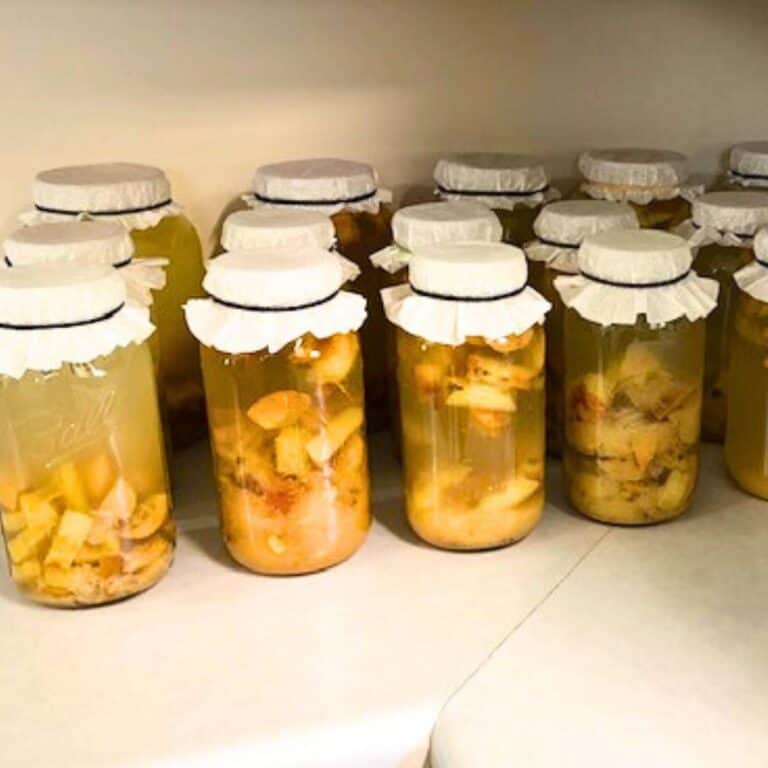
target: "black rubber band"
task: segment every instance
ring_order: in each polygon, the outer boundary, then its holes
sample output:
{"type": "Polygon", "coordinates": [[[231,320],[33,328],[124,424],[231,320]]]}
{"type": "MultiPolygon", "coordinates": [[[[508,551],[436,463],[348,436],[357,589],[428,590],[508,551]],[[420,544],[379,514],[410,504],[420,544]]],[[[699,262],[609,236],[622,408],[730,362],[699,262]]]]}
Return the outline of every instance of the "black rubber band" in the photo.
{"type": "Polygon", "coordinates": [[[210,298],[216,303],[226,307],[241,310],[259,312],[279,312],[296,311],[310,308],[321,305],[330,301],[338,295],[341,289],[338,289],[331,294],[325,297],[305,304],[280,307],[272,306],[245,305],[225,300],[209,293],[210,298]]]}
{"type": "MultiPolygon", "coordinates": [[[[115,269],[119,269],[127,266],[132,263],[133,259],[134,258],[130,257],[129,258],[121,262],[112,265],[115,269]]],[[[7,255],[4,257],[4,261],[7,266],[11,268],[16,267],[10,260],[7,255]]]]}
{"type": "Polygon", "coordinates": [[[538,237],[538,241],[543,244],[550,246],[555,247],[573,250],[577,250],[581,245],[577,244],[563,243],[555,241],[540,237],[538,237]]]}
{"type": "Polygon", "coordinates": [[[116,210],[98,211],[91,211],[85,210],[75,211],[60,209],[50,208],[35,204],[35,209],[43,213],[47,213],[72,216],[86,215],[95,217],[104,216],[115,216],[140,213],[153,211],[169,205],[173,202],[172,199],[167,199],[158,203],[138,208],[116,210]]]}
{"type": "Polygon", "coordinates": [[[507,191],[485,190],[458,190],[445,187],[435,181],[435,186],[438,192],[445,194],[452,194],[461,196],[476,197],[484,196],[499,197],[529,197],[549,191],[550,186],[548,185],[536,190],[528,191],[507,191]]]}
{"type": "MultiPolygon", "coordinates": [[[[752,239],[754,235],[731,232],[717,228],[718,227],[710,227],[715,230],[722,235],[726,235],[730,234],[740,238],[748,239],[752,239]]],[[[698,230],[705,228],[692,220],[691,221],[693,227],[698,230]]]]}
{"type": "Polygon", "coordinates": [[[761,180],[768,181],[768,175],[758,174],[751,174],[745,173],[731,169],[730,174],[739,178],[750,180],[761,180]]]}
{"type": "Polygon", "coordinates": [[[434,299],[459,302],[490,302],[513,297],[519,295],[527,288],[526,283],[516,290],[505,293],[486,297],[453,295],[436,293],[427,291],[414,287],[412,283],[409,283],[411,290],[417,295],[434,299]]]}
{"type": "Polygon", "coordinates": [[[253,198],[258,201],[269,204],[296,206],[314,206],[341,205],[352,204],[366,201],[372,199],[378,194],[378,190],[374,190],[354,197],[347,198],[307,200],[297,200],[281,198],[268,197],[257,192],[252,192],[253,198]]]}
{"type": "Polygon", "coordinates": [[[768,262],[762,260],[756,256],[755,257],[755,261],[760,265],[766,268],[768,268],[768,262]]]}
{"type": "Polygon", "coordinates": [[[657,288],[672,285],[681,282],[691,274],[691,269],[683,274],[674,278],[648,283],[629,283],[610,280],[598,277],[582,271],[580,274],[584,277],[594,282],[614,287],[631,288],[657,288]]]}
{"type": "Polygon", "coordinates": [[[78,321],[62,323],[27,325],[20,325],[8,323],[0,323],[0,329],[17,330],[23,331],[42,330],[64,329],[90,325],[98,323],[109,319],[115,316],[125,305],[122,303],[117,307],[102,315],[94,318],[78,321]]]}

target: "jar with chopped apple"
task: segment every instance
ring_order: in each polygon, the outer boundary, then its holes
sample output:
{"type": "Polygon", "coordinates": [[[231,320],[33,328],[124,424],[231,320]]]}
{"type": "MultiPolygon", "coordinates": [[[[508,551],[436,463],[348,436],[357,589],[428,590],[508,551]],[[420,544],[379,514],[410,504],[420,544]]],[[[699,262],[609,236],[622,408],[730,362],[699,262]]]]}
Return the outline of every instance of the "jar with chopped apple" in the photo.
{"type": "Polygon", "coordinates": [[[738,288],[734,301],[733,322],[730,331],[730,369],[725,446],[725,458],[730,475],[742,489],[761,498],[768,499],[768,384],[768,228],[760,229],[754,239],[755,259],[736,273],[734,278],[738,288]]]}
{"type": "Polygon", "coordinates": [[[705,361],[705,384],[702,423],[702,434],[704,439],[717,442],[723,442],[726,428],[727,394],[731,334],[734,306],[738,290],[733,278],[736,272],[751,262],[754,256],[752,242],[755,232],[762,226],[768,224],[768,191],[742,191],[711,192],[694,200],[691,218],[678,227],[677,232],[688,239],[695,252],[694,267],[697,274],[717,280],[720,286],[717,309],[707,318],[707,347],[705,361]]]}
{"type": "Polygon", "coordinates": [[[355,263],[362,272],[353,289],[367,298],[368,318],[361,331],[368,426],[371,431],[384,430],[388,421],[386,360],[382,350],[386,322],[380,300],[381,275],[370,263],[369,256],[392,242],[390,192],[379,187],[377,173],[370,165],[346,160],[319,158],[275,163],[259,167],[255,173],[252,192],[244,198],[253,208],[312,210],[331,217],[335,231],[337,249],[340,254],[355,263]]]}
{"type": "Polygon", "coordinates": [[[186,307],[188,325],[200,342],[223,538],[232,557],[248,569],[265,574],[298,574],[321,570],[349,558],[363,543],[370,523],[369,483],[365,429],[362,365],[357,332],[365,319],[365,301],[360,295],[343,291],[344,269],[338,255],[313,245],[300,248],[274,246],[257,250],[228,252],[211,261],[203,284],[210,297],[189,302],[186,307]]]}
{"type": "Polygon", "coordinates": [[[180,207],[172,200],[170,183],[161,169],[126,163],[105,163],[93,165],[65,167],[43,171],[36,176],[33,186],[34,209],[20,216],[24,224],[87,218],[119,221],[129,232],[135,244],[135,261],[167,259],[167,285],[157,292],[150,316],[157,328],[159,395],[174,447],[181,448],[203,435],[205,430],[204,396],[196,343],[187,330],[181,305],[190,297],[200,294],[203,270],[201,244],[195,229],[180,207]]]}
{"type": "Polygon", "coordinates": [[[494,211],[502,226],[502,241],[521,247],[533,238],[533,222],[541,206],[560,197],[559,191],[552,186],[546,170],[542,164],[533,158],[519,155],[495,153],[453,155],[440,159],[436,165],[433,174],[436,195],[440,200],[459,201],[473,201],[484,205],[494,211]]]}
{"type": "Polygon", "coordinates": [[[618,230],[587,237],[578,253],[579,275],[556,277],[555,284],[565,306],[565,388],[564,469],[566,491],[572,505],[582,514],[604,522],[627,525],[654,523],[676,517],[687,509],[697,480],[705,341],[705,317],[716,307],[717,283],[691,272],[692,253],[685,239],[665,232],[618,230]]]}
{"type": "Polygon", "coordinates": [[[397,327],[397,376],[400,394],[405,508],[410,525],[422,539],[440,548],[472,550],[503,546],[524,538],[535,526],[541,516],[544,500],[544,452],[545,448],[544,385],[545,342],[543,323],[549,304],[526,284],[527,271],[523,252],[510,245],[483,242],[467,244],[445,243],[416,249],[409,262],[409,283],[383,290],[382,296],[389,320],[397,327]]]}
{"type": "Polygon", "coordinates": [[[703,191],[703,187],[689,183],[688,158],[682,154],[668,150],[640,149],[624,149],[592,150],[580,154],[578,164],[583,180],[580,187],[580,194],[589,198],[628,203],[635,209],[641,228],[671,230],[690,216],[690,200],[703,191]]]}
{"type": "Polygon", "coordinates": [[[564,398],[563,391],[564,365],[564,307],[553,282],[558,275],[578,273],[577,256],[579,246],[587,236],[615,229],[637,229],[638,223],[634,210],[627,204],[598,200],[575,200],[550,203],[543,208],[534,222],[536,238],[524,247],[529,261],[529,283],[551,303],[552,308],[546,319],[547,359],[546,390],[547,416],[547,447],[550,454],[556,456],[561,454],[564,398]]]}
{"type": "Polygon", "coordinates": [[[125,285],[115,269],[101,265],[79,266],[50,265],[0,270],[0,501],[2,528],[11,576],[24,595],[33,601],[60,606],[92,606],[125,598],[153,586],[166,573],[173,558],[175,538],[152,360],[146,341],[152,332],[148,309],[127,303],[125,285]]]}
{"type": "MultiPolygon", "coordinates": [[[[407,281],[406,267],[414,250],[426,246],[444,242],[500,242],[502,229],[498,219],[490,209],[480,203],[460,201],[456,202],[433,202],[418,204],[402,208],[395,213],[392,220],[394,243],[371,256],[371,263],[385,271],[385,282],[391,285],[400,284],[407,281]]],[[[386,350],[388,367],[390,427],[396,455],[400,456],[400,432],[399,393],[396,376],[397,360],[395,326],[390,324],[387,329],[386,340],[386,350]]]]}

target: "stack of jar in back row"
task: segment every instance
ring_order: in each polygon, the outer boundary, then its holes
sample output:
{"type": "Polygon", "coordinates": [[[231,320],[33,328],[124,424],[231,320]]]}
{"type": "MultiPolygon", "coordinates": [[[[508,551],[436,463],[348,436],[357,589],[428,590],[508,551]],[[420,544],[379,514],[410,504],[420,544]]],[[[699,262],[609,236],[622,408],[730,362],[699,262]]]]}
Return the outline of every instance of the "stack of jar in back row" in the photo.
{"type": "Polygon", "coordinates": [[[3,532],[13,579],[31,599],[58,605],[92,605],[127,597],[156,583],[171,565],[175,540],[161,426],[164,420],[174,448],[202,433],[205,396],[225,546],[237,561],[260,574],[313,572],[343,561],[362,545],[371,519],[365,423],[378,429],[389,420],[402,451],[406,516],[417,534],[437,547],[480,550],[520,540],[534,527],[544,508],[545,446],[563,456],[567,497],[581,513],[599,520],[630,525],[675,518],[688,507],[697,478],[701,408],[706,437],[726,440],[726,465],[742,488],[768,498],[763,401],[754,397],[768,388],[768,229],[768,193],[731,187],[768,183],[768,148],[743,144],[732,153],[732,174],[722,191],[704,195],[688,182],[685,158],[674,153],[636,150],[586,152],[578,163],[585,179],[574,200],[551,202],[559,196],[540,164],[513,155],[463,155],[443,159],[435,166],[435,201],[391,212],[370,166],[338,160],[299,161],[260,167],[245,209],[231,214],[222,225],[222,251],[203,272],[199,240],[171,197],[167,178],[156,169],[124,164],[61,169],[40,173],[34,188],[35,209],[5,244],[0,283],[0,407],[4,415],[0,475],[3,532]],[[639,230],[670,229],[685,237],[639,230]]]}

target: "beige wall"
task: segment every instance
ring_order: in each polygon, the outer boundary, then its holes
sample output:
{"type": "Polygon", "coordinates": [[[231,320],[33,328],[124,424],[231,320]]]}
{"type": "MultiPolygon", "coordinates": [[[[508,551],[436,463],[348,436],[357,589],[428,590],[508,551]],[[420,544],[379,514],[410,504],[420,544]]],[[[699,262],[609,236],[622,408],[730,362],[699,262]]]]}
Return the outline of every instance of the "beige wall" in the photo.
{"type": "Polygon", "coordinates": [[[0,150],[0,227],[5,231],[28,199],[30,178],[37,169],[63,164],[122,159],[161,165],[170,173],[178,200],[185,204],[207,238],[224,202],[248,185],[253,168],[264,161],[312,155],[341,155],[374,162],[384,182],[399,190],[416,181],[426,181],[435,158],[442,152],[477,149],[534,152],[546,157],[559,175],[572,173],[574,153],[585,146],[628,144],[673,147],[690,153],[698,171],[715,172],[723,149],[734,140],[768,137],[768,2],[696,0],[337,0],[4,0],[0,5],[0,150]]]}

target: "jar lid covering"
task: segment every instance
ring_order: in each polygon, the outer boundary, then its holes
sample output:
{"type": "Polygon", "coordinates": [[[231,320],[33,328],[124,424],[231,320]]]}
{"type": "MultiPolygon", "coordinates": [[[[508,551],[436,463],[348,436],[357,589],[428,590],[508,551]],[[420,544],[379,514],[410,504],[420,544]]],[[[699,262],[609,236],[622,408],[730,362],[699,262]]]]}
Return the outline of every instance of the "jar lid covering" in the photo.
{"type": "Polygon", "coordinates": [[[392,221],[394,244],[371,255],[371,263],[392,273],[396,272],[408,263],[412,250],[441,242],[476,242],[480,241],[499,242],[502,237],[502,227],[496,215],[484,205],[469,201],[446,201],[412,205],[398,210],[394,215],[392,221]]]}
{"type": "Polygon", "coordinates": [[[341,291],[345,278],[343,262],[337,254],[315,246],[299,249],[287,247],[264,248],[252,251],[226,253],[210,262],[203,284],[210,298],[190,300],[185,306],[187,322],[193,334],[204,344],[228,353],[247,353],[266,348],[272,353],[306,333],[311,333],[319,338],[358,329],[366,318],[365,301],[360,295],[341,291]]]}
{"type": "Polygon", "coordinates": [[[755,141],[736,144],[731,149],[729,159],[729,173],[732,180],[744,186],[768,186],[768,141],[755,141]]]}
{"type": "Polygon", "coordinates": [[[738,286],[749,295],[762,302],[768,302],[768,227],[764,227],[757,232],[753,242],[755,254],[755,259],[734,274],[734,278],[738,286]]]}
{"type": "Polygon", "coordinates": [[[445,243],[428,246],[415,250],[409,264],[409,283],[385,289],[381,293],[388,320],[410,333],[434,342],[455,345],[462,344],[469,335],[497,339],[512,334],[520,334],[542,320],[551,305],[527,284],[527,268],[523,251],[512,246],[499,243],[477,242],[473,243],[445,243]]]}
{"type": "Polygon", "coordinates": [[[585,318],[603,325],[634,324],[639,316],[644,315],[651,326],[659,326],[684,316],[693,321],[706,316],[715,308],[718,286],[717,281],[701,278],[691,271],[693,257],[689,244],[682,238],[669,233],[651,230],[613,230],[585,238],[577,256],[580,275],[556,277],[555,285],[566,306],[574,309],[585,318]]]}
{"type": "Polygon", "coordinates": [[[57,264],[0,270],[0,373],[18,378],[27,370],[55,370],[65,363],[84,363],[113,351],[116,347],[143,341],[151,335],[153,328],[146,308],[125,304],[126,290],[123,281],[112,267],[101,265],[61,265],[57,264]]]}
{"type": "Polygon", "coordinates": [[[234,212],[224,220],[221,243],[227,251],[249,251],[267,247],[290,246],[296,248],[314,246],[329,250],[335,245],[335,233],[333,223],[329,217],[317,211],[292,209],[264,208],[234,212]]]}
{"type": "Polygon", "coordinates": [[[744,238],[751,238],[760,227],[768,224],[768,192],[750,191],[722,191],[707,193],[696,199],[692,207],[692,221],[697,227],[710,228],[734,234],[744,238]]]}
{"type": "Polygon", "coordinates": [[[433,175],[437,193],[442,199],[449,200],[471,199],[491,208],[511,209],[520,204],[533,207],[559,197],[559,193],[550,187],[548,175],[543,165],[535,159],[521,155],[498,153],[455,154],[441,159],[436,164],[433,175]]]}
{"type": "Polygon", "coordinates": [[[579,246],[586,237],[605,231],[616,229],[637,229],[639,225],[634,209],[628,204],[597,200],[574,200],[550,203],[542,208],[534,223],[534,230],[538,238],[525,246],[526,255],[533,261],[544,262],[553,269],[563,272],[574,273],[578,271],[577,255],[579,246]]]}

